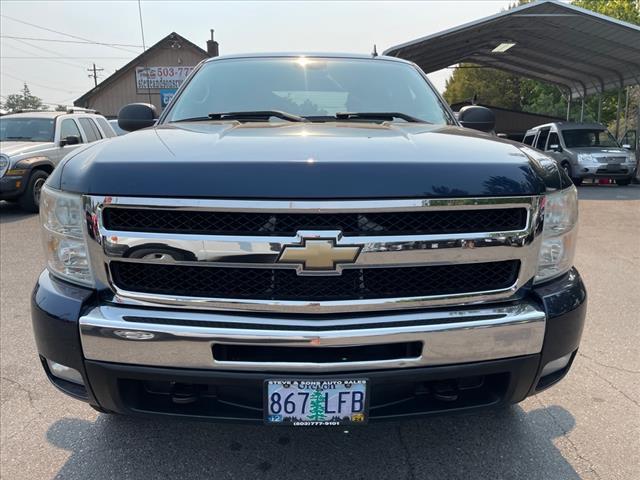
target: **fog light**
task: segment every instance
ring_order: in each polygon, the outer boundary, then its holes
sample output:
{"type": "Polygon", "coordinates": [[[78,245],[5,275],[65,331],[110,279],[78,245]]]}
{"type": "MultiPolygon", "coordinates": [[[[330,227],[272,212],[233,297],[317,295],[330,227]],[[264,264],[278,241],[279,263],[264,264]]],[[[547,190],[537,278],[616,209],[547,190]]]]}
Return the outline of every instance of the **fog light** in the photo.
{"type": "Polygon", "coordinates": [[[572,356],[572,352],[566,355],[550,362],[545,365],[542,371],[540,376],[543,377],[561,370],[566,367],[569,363],[572,356]]]}
{"type": "Polygon", "coordinates": [[[58,378],[78,384],[84,385],[84,382],[80,373],[80,372],[72,368],[52,361],[47,358],[47,364],[52,375],[58,378]]]}

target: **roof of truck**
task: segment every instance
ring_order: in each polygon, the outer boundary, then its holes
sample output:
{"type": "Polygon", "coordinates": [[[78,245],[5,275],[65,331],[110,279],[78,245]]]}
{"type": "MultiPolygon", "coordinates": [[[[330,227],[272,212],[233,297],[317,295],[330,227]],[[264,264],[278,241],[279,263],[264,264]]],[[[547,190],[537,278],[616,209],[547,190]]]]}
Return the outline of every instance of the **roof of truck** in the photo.
{"type": "Polygon", "coordinates": [[[555,125],[558,129],[562,130],[573,129],[577,129],[606,130],[606,126],[602,124],[593,122],[568,122],[564,121],[562,122],[554,122],[538,125],[528,130],[530,131],[534,131],[547,126],[555,125]]]}
{"type": "Polygon", "coordinates": [[[258,52],[256,53],[230,54],[210,58],[205,60],[206,63],[221,60],[243,58],[292,58],[296,57],[309,58],[333,58],[356,59],[383,60],[404,63],[413,63],[400,58],[382,55],[375,56],[371,54],[353,53],[319,52],[258,52]]]}

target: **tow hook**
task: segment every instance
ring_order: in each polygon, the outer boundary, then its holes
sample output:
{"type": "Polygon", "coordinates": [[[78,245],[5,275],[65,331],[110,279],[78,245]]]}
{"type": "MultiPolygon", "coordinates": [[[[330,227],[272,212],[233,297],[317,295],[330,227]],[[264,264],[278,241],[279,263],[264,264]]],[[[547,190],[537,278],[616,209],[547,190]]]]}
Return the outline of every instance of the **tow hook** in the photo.
{"type": "Polygon", "coordinates": [[[172,402],[176,404],[188,404],[193,403],[197,401],[199,397],[199,392],[195,389],[193,385],[180,383],[173,383],[172,388],[170,394],[172,402]]]}

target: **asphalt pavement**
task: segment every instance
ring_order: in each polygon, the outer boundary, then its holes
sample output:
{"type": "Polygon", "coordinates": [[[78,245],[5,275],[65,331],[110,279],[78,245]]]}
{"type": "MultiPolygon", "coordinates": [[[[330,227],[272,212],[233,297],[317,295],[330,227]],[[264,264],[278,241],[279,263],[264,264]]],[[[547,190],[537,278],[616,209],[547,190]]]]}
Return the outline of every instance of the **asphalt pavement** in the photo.
{"type": "Polygon", "coordinates": [[[335,430],[290,429],[229,425],[167,419],[146,420],[99,414],[86,405],[64,396],[48,383],[37,358],[29,311],[29,295],[43,263],[37,216],[24,214],[14,205],[0,201],[0,364],[1,368],[0,475],[3,479],[153,479],[157,478],[264,479],[562,479],[639,479],[640,471],[640,186],[621,187],[600,185],[580,187],[580,237],[576,262],[589,291],[588,319],[579,354],[568,377],[557,386],[505,411],[371,425],[346,432],[335,430]]]}

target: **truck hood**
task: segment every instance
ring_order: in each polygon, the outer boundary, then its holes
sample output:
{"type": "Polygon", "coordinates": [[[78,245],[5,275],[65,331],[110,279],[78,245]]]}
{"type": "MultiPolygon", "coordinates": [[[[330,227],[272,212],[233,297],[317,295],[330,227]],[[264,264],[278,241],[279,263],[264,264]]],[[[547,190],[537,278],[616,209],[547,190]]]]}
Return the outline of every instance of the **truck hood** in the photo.
{"type": "Polygon", "coordinates": [[[105,195],[220,198],[384,198],[519,195],[540,194],[549,186],[557,187],[560,177],[552,161],[536,160],[516,144],[482,133],[457,127],[418,124],[326,123],[257,123],[217,122],[189,123],[184,122],[147,129],[99,143],[69,158],[54,173],[49,184],[68,191],[105,195]]]}
{"type": "Polygon", "coordinates": [[[20,155],[20,156],[31,153],[36,154],[41,151],[49,149],[54,146],[54,142],[33,142],[11,141],[0,142],[0,154],[2,154],[11,157],[20,155]]]}

